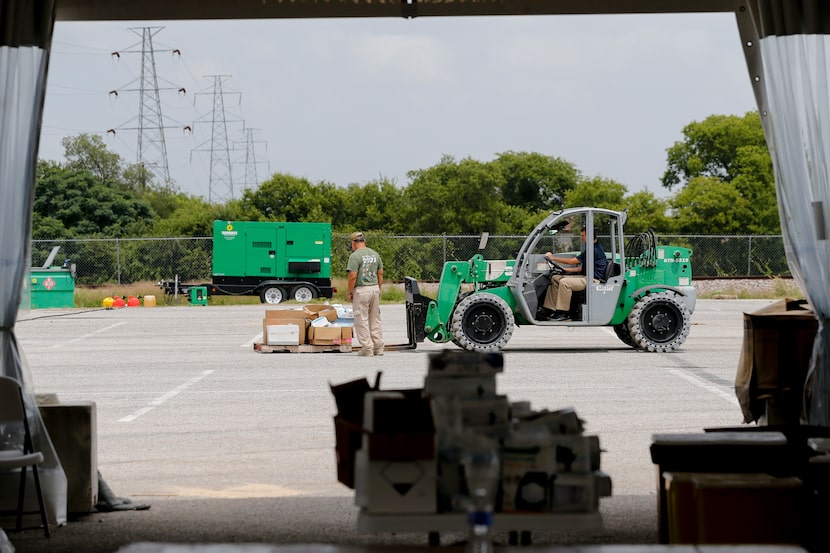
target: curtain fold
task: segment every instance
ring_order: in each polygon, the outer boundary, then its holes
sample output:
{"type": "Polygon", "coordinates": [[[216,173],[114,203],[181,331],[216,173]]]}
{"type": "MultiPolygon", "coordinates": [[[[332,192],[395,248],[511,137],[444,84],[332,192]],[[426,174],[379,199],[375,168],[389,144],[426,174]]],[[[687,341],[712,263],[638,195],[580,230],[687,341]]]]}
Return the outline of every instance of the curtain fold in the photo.
{"type": "Polygon", "coordinates": [[[768,102],[767,139],[773,159],[779,211],[788,263],[794,278],[807,298],[818,318],[819,325],[805,388],[805,404],[804,423],[830,427],[830,296],[830,167],[830,67],[827,62],[830,58],[828,36],[823,34],[797,34],[784,36],[768,35],[760,41],[766,96],[768,102]]]}
{"type": "MultiPolygon", "coordinates": [[[[66,523],[66,478],[37,407],[31,375],[15,337],[14,327],[21,301],[21,288],[30,265],[31,249],[31,224],[37,154],[48,66],[48,56],[54,21],[55,0],[1,0],[0,5],[0,237],[0,368],[0,374],[13,377],[21,383],[36,448],[42,451],[45,457],[41,472],[50,520],[54,524],[66,523]]],[[[22,447],[22,437],[17,428],[2,428],[0,447],[22,447]]],[[[36,498],[27,495],[27,504],[37,506],[36,498]]],[[[8,486],[0,479],[0,489],[16,489],[15,485],[8,486]]],[[[17,476],[4,473],[3,477],[12,477],[16,482],[17,476]]],[[[34,490],[34,486],[27,486],[27,493],[34,490]]],[[[0,495],[0,504],[7,499],[0,495]]],[[[12,496],[12,510],[16,507],[12,496]]],[[[2,504],[0,509],[6,509],[8,505],[2,504]]]]}

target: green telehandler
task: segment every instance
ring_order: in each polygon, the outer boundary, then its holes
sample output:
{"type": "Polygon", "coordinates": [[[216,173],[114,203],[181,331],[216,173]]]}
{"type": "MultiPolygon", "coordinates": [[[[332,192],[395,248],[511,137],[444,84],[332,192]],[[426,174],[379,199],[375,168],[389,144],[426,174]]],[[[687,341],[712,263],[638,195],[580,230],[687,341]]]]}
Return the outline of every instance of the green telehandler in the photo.
{"type": "MultiPolygon", "coordinates": [[[[407,322],[412,346],[427,339],[436,343],[452,342],[467,350],[483,352],[498,351],[505,347],[517,326],[526,325],[558,327],[611,326],[622,342],[633,348],[654,352],[676,351],[685,341],[690,331],[690,319],[696,303],[696,291],[692,285],[691,248],[658,245],[654,233],[649,231],[630,237],[626,243],[623,232],[628,212],[584,207],[551,212],[526,238],[514,260],[486,260],[478,253],[468,261],[445,262],[436,299],[421,295],[416,279],[406,276],[407,322]],[[607,262],[604,278],[588,281],[586,290],[573,293],[568,321],[547,320],[539,312],[552,277],[563,272],[563,267],[546,259],[545,252],[577,256],[583,247],[578,230],[586,229],[586,244],[593,244],[595,237],[605,250],[607,262]]],[[[585,249],[584,274],[594,275],[593,247],[585,249]]],[[[482,236],[481,250],[486,246],[486,236],[482,236]]]]}

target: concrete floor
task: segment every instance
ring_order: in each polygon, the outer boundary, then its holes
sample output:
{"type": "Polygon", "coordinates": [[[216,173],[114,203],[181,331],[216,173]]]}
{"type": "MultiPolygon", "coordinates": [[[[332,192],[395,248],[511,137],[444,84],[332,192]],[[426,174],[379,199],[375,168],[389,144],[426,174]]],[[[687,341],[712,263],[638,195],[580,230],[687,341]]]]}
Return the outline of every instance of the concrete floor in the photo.
{"type": "MultiPolygon", "coordinates": [[[[423,534],[359,534],[355,529],[356,508],[351,497],[290,497],[259,499],[161,499],[152,501],[150,510],[95,513],[75,518],[63,527],[52,528],[52,538],[46,539],[41,528],[30,528],[20,532],[6,531],[17,553],[112,553],[129,544],[143,542],[176,543],[250,543],[273,544],[316,543],[405,545],[427,545],[427,536],[423,534]]],[[[536,532],[532,535],[534,544],[657,544],[656,500],[654,496],[619,496],[601,499],[604,529],[596,532],[562,533],[536,532]]],[[[442,545],[462,542],[465,536],[459,533],[440,536],[442,545]]],[[[496,536],[497,543],[508,544],[508,534],[502,532],[496,536]]]]}

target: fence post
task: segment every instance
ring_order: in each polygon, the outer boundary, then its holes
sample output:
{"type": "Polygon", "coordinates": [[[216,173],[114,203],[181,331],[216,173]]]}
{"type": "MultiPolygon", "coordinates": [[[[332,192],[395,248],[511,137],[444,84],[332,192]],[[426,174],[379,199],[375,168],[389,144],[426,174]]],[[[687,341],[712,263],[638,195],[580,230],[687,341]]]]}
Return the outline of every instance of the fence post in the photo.
{"type": "Polygon", "coordinates": [[[442,233],[443,245],[443,263],[446,264],[447,260],[447,238],[445,232],[443,235],[442,233]]]}
{"type": "Polygon", "coordinates": [[[117,273],[117,281],[118,285],[121,285],[121,279],[120,256],[120,243],[119,238],[115,238],[116,247],[116,251],[117,273]]]}
{"type": "Polygon", "coordinates": [[[751,276],[751,262],[752,240],[752,235],[748,235],[748,246],[747,269],[747,276],[751,276]]]}

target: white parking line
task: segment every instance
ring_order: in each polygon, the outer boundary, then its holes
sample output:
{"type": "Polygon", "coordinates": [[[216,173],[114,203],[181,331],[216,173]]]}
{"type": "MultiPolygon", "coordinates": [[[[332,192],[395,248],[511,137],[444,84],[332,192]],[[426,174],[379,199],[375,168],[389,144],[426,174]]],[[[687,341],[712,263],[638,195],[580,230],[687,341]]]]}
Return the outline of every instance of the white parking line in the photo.
{"type": "Polygon", "coordinates": [[[673,369],[666,369],[671,373],[713,394],[726,400],[733,405],[737,405],[737,396],[733,393],[728,393],[714,385],[706,381],[681,370],[673,369]]]}
{"type": "Polygon", "coordinates": [[[119,322],[106,327],[87,334],[66,342],[59,343],[49,346],[50,349],[61,347],[74,343],[78,342],[85,339],[93,336],[102,332],[105,332],[121,325],[126,324],[126,322],[119,322]]]}
{"type": "Polygon", "coordinates": [[[193,385],[213,372],[213,370],[206,370],[199,375],[191,379],[179,386],[157,398],[149,402],[147,406],[142,408],[131,414],[118,420],[118,422],[131,422],[174,397],[187,388],[193,385]]]}
{"type": "Polygon", "coordinates": [[[241,345],[240,347],[243,348],[247,348],[249,349],[253,347],[253,344],[261,342],[263,334],[261,333],[254,337],[246,343],[241,345]]]}

